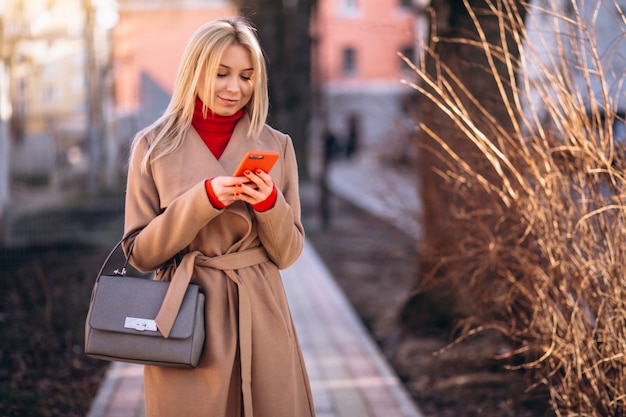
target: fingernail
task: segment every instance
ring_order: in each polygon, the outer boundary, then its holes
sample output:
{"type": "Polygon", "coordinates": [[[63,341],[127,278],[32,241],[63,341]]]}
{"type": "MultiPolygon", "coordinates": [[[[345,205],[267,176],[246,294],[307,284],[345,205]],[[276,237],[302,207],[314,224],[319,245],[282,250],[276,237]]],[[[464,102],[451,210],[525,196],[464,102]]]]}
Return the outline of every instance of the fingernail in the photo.
{"type": "Polygon", "coordinates": [[[256,170],[256,174],[261,174],[262,170],[258,169],[256,170]]]}
{"type": "Polygon", "coordinates": [[[245,170],[244,173],[246,175],[248,175],[252,172],[249,170],[245,170]]]}
{"type": "Polygon", "coordinates": [[[241,194],[237,192],[233,195],[236,197],[239,197],[240,195],[241,194]]]}
{"type": "Polygon", "coordinates": [[[236,186],[236,187],[240,187],[238,188],[242,187],[242,184],[241,183],[237,183],[236,186]]]}

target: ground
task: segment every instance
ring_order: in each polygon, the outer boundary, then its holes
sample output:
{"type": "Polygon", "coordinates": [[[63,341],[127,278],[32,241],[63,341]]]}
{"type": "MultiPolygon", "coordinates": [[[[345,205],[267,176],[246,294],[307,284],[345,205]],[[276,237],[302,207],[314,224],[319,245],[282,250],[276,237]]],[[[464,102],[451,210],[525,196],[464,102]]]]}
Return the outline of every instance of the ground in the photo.
{"type": "Polygon", "coordinates": [[[37,243],[0,249],[0,264],[3,268],[0,283],[0,404],[0,417],[48,416],[84,417],[102,380],[107,363],[87,358],[83,352],[83,327],[91,290],[99,268],[121,227],[121,197],[111,201],[54,210],[27,217],[15,224],[15,238],[35,237],[37,243]],[[77,243],[73,238],[77,232],[85,239],[77,243]]]}
{"type": "Polygon", "coordinates": [[[383,221],[357,208],[352,204],[334,196],[331,200],[331,221],[328,228],[321,227],[314,204],[304,204],[304,219],[308,223],[307,236],[327,266],[415,400],[425,417],[536,417],[553,415],[549,410],[545,391],[537,390],[527,392],[528,382],[522,374],[504,369],[504,364],[495,360],[494,356],[507,346],[497,334],[485,334],[448,349],[443,349],[451,343],[450,328],[431,328],[408,332],[399,327],[398,312],[417,282],[417,252],[414,239],[383,221]]]}
{"type": "MultiPolygon", "coordinates": [[[[15,228],[22,234],[29,230],[38,236],[39,244],[0,251],[0,263],[3,267],[3,277],[0,284],[0,416],[85,416],[102,379],[107,362],[85,358],[82,349],[83,325],[91,289],[101,263],[121,229],[122,198],[114,196],[101,201],[25,219],[15,228]],[[73,232],[88,238],[79,244],[72,243],[73,232]],[[65,244],[50,238],[63,230],[65,244]]],[[[526,393],[527,382],[521,374],[504,370],[501,364],[492,359],[504,343],[495,335],[484,335],[435,355],[450,342],[449,330],[432,328],[427,332],[407,332],[400,328],[396,315],[416,281],[416,247],[411,237],[336,197],[331,198],[332,219],[329,228],[321,227],[314,193],[303,199],[303,216],[307,230],[307,236],[330,270],[415,400],[425,417],[509,417],[539,417],[549,415],[545,393],[534,391],[526,393]]]]}

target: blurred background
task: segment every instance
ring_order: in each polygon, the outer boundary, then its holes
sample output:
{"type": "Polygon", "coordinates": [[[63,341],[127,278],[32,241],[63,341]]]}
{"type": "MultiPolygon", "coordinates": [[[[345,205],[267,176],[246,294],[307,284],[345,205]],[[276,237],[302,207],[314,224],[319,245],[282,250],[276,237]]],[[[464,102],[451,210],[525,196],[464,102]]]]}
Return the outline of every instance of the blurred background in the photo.
{"type": "Polygon", "coordinates": [[[5,0],[0,3],[0,213],[3,243],[19,243],[20,237],[13,224],[25,210],[79,196],[91,196],[118,189],[123,181],[128,147],[135,133],[155,119],[166,108],[180,57],[190,34],[206,20],[241,13],[260,27],[260,38],[268,56],[271,99],[270,124],[292,135],[300,159],[303,178],[319,175],[323,134],[332,131],[346,157],[369,152],[390,158],[407,158],[406,142],[414,130],[410,112],[412,89],[398,81],[411,75],[411,71],[398,55],[398,51],[413,60],[423,33],[423,7],[412,0],[384,0],[361,2],[347,0],[293,1],[157,0],[5,0]]]}
{"type": "Polygon", "coordinates": [[[168,102],[179,60],[191,32],[209,19],[240,14],[256,25],[268,61],[271,125],[291,135],[299,161],[307,236],[317,246],[353,302],[420,406],[438,416],[517,416],[560,415],[625,415],[623,275],[626,255],[624,150],[626,3],[622,0],[69,0],[0,0],[0,411],[0,415],[84,416],[102,379],[107,363],[87,359],[83,353],[83,327],[90,291],[103,258],[122,233],[126,164],[133,135],[158,117],[168,102]],[[347,202],[378,206],[374,217],[365,216],[347,202]],[[450,339],[464,342],[452,361],[450,339]],[[394,227],[378,220],[391,214],[394,227]],[[330,189],[342,198],[329,199],[330,189]]]}
{"type": "MultiPolygon", "coordinates": [[[[122,234],[125,179],[129,146],[135,134],[156,119],[167,106],[180,57],[192,32],[209,19],[241,14],[258,26],[260,40],[267,56],[270,87],[270,125],[290,134],[296,147],[302,181],[317,189],[331,158],[346,161],[387,161],[409,166],[413,153],[407,145],[413,134],[412,109],[415,91],[399,80],[415,76],[398,52],[413,60],[424,30],[424,6],[418,0],[251,0],[0,0],[0,267],[0,415],[85,416],[109,363],[87,359],[83,353],[83,326],[90,292],[102,260],[122,234]]],[[[313,203],[314,218],[319,206],[313,203]]]]}

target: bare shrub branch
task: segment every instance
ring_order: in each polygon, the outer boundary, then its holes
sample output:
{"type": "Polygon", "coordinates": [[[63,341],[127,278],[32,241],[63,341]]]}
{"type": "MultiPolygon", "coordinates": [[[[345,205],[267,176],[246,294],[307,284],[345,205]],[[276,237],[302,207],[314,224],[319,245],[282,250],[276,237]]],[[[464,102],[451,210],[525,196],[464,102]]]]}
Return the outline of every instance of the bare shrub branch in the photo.
{"type": "Polygon", "coordinates": [[[412,66],[419,82],[407,82],[449,120],[452,129],[480,154],[485,164],[476,161],[472,154],[450,142],[441,126],[432,126],[429,120],[419,121],[420,130],[433,141],[425,147],[441,163],[435,169],[451,194],[464,203],[448,209],[457,232],[454,241],[425,252],[433,266],[423,279],[424,288],[445,282],[470,295],[469,316],[458,325],[462,332],[455,344],[486,329],[496,329],[512,340],[512,349],[500,358],[521,357],[522,363],[509,368],[527,370],[533,377],[533,386],[546,385],[556,415],[602,416],[626,414],[626,289],[624,285],[626,257],[625,143],[617,144],[615,129],[624,123],[619,103],[624,75],[611,69],[610,61],[617,57],[617,47],[601,49],[594,35],[601,16],[611,15],[618,35],[626,33],[626,18],[615,0],[595,2],[591,8],[586,2],[536,2],[526,5],[525,15],[544,25],[530,27],[513,0],[486,0],[486,8],[478,9],[463,0],[478,35],[474,38],[433,34],[424,50],[432,65],[412,66]],[[507,120],[496,114],[468,89],[459,73],[438,58],[436,45],[444,41],[471,47],[485,56],[482,67],[492,78],[495,91],[504,108],[507,120]],[[483,24],[485,13],[497,20],[500,31],[496,39],[483,24]]]}

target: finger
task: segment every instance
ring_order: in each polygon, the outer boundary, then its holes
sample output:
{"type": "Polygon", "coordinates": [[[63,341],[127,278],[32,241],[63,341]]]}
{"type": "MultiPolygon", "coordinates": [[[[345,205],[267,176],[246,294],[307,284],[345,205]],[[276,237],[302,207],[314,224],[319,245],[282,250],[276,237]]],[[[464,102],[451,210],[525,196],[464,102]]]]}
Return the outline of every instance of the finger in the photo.
{"type": "Polygon", "coordinates": [[[241,195],[246,197],[245,201],[252,204],[258,203],[263,201],[269,197],[273,188],[273,184],[270,188],[264,185],[261,189],[257,190],[249,187],[244,187],[241,191],[241,195]]]}
{"type": "MultiPolygon", "coordinates": [[[[235,194],[239,189],[236,184],[241,184],[241,182],[237,182],[235,177],[224,177],[220,176],[212,179],[211,184],[214,193],[218,200],[223,204],[227,206],[233,203],[236,198],[234,198],[235,194]]],[[[244,177],[243,179],[247,181],[244,177]]]]}
{"type": "Polygon", "coordinates": [[[270,176],[266,173],[261,170],[257,170],[255,173],[249,172],[248,177],[256,185],[257,189],[261,190],[266,189],[269,187],[271,192],[271,187],[273,187],[273,182],[270,176]]]}
{"type": "Polygon", "coordinates": [[[272,181],[272,180],[269,174],[259,169],[255,171],[255,173],[265,184],[269,185],[272,181]]]}
{"type": "Polygon", "coordinates": [[[236,183],[248,181],[246,177],[239,177],[221,176],[217,176],[212,179],[212,183],[215,185],[219,185],[225,187],[234,186],[236,183]]]}

